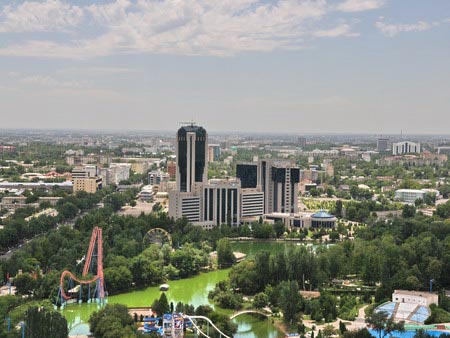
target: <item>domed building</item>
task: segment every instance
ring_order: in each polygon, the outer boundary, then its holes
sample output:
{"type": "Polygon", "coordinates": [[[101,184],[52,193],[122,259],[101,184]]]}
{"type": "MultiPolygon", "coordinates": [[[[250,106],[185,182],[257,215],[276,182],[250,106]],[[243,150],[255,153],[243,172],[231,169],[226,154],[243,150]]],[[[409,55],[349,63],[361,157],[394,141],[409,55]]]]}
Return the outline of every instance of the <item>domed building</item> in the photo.
{"type": "Polygon", "coordinates": [[[314,228],[335,228],[337,219],[336,217],[328,213],[323,210],[320,211],[315,213],[311,215],[311,227],[314,228]]]}
{"type": "Polygon", "coordinates": [[[269,223],[282,222],[291,229],[318,228],[326,228],[331,229],[336,227],[337,218],[334,216],[322,210],[315,213],[306,212],[292,213],[277,213],[265,214],[263,217],[264,221],[269,223]]]}

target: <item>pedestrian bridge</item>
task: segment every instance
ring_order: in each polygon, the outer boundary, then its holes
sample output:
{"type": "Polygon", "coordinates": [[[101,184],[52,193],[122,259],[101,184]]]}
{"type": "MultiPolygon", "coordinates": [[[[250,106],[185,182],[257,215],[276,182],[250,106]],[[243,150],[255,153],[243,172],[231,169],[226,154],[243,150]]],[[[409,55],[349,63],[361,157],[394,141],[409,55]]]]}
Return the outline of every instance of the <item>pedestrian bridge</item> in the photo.
{"type": "Polygon", "coordinates": [[[264,310],[260,310],[248,309],[246,310],[238,311],[230,316],[230,319],[233,319],[241,315],[246,314],[258,314],[264,316],[269,317],[273,314],[271,312],[263,309],[264,310]]]}

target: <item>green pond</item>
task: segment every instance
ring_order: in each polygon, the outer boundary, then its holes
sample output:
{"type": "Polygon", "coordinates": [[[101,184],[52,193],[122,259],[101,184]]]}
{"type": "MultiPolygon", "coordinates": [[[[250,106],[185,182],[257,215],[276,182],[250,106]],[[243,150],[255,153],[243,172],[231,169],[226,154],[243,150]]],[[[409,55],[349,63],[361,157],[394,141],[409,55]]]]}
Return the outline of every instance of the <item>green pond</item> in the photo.
{"type": "MultiPolygon", "coordinates": [[[[212,302],[207,297],[210,290],[214,288],[215,284],[227,278],[229,269],[203,273],[191,278],[173,281],[169,281],[170,288],[166,293],[169,301],[175,303],[180,302],[192,304],[196,306],[207,304],[214,306],[212,302]]],[[[277,338],[285,336],[272,325],[271,319],[264,319],[251,315],[242,315],[232,320],[238,324],[238,333],[233,337],[242,338],[277,338]]],[[[72,335],[88,333],[88,327],[87,322],[92,312],[99,309],[97,304],[71,304],[66,306],[62,312],[68,322],[70,333],[72,335]]],[[[108,297],[108,303],[112,304],[117,303],[124,304],[130,307],[149,307],[155,299],[159,298],[161,293],[158,286],[154,286],[141,290],[108,297]]],[[[253,257],[258,251],[267,250],[274,252],[286,250],[290,246],[298,245],[296,243],[284,242],[236,242],[232,244],[233,250],[243,252],[249,257],[253,257]]],[[[234,311],[215,308],[222,313],[230,314],[234,311]]]]}

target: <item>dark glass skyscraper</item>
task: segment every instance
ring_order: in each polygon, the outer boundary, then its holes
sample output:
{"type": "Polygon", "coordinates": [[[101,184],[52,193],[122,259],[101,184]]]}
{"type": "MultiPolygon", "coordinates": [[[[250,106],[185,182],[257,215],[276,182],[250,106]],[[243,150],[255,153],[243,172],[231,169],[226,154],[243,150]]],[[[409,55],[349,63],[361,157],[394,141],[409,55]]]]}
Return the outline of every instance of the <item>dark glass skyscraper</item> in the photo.
{"type": "Polygon", "coordinates": [[[241,187],[244,188],[257,188],[258,182],[258,164],[259,163],[256,162],[252,163],[238,163],[236,166],[236,177],[240,179],[241,181],[241,187]]]}
{"type": "Polygon", "coordinates": [[[206,130],[202,127],[192,124],[190,125],[181,127],[177,133],[176,151],[177,159],[177,171],[176,175],[177,187],[177,191],[184,192],[191,192],[194,183],[199,182],[199,183],[207,181],[207,160],[208,138],[206,130]]]}

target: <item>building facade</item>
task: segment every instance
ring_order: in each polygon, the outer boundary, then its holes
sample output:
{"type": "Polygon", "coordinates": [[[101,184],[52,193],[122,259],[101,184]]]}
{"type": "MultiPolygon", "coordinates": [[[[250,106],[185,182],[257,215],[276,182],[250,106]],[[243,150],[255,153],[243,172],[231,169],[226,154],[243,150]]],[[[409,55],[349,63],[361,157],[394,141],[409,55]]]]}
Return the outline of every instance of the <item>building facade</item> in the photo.
{"type": "Polygon", "coordinates": [[[414,204],[416,200],[421,199],[422,201],[427,193],[427,192],[423,190],[411,189],[400,189],[395,191],[395,200],[411,204],[414,204]]]}
{"type": "Polygon", "coordinates": [[[288,161],[261,160],[257,162],[247,163],[238,163],[236,169],[236,175],[241,181],[242,188],[260,189],[264,194],[264,213],[271,213],[275,212],[288,213],[295,213],[298,209],[298,184],[300,181],[300,169],[288,161]]]}
{"type": "Polygon", "coordinates": [[[167,161],[167,171],[169,175],[171,180],[175,179],[176,177],[176,173],[177,169],[176,162],[172,161],[167,161]]]}
{"type": "Polygon", "coordinates": [[[221,154],[221,150],[220,145],[216,144],[212,144],[208,146],[208,156],[209,162],[213,162],[219,160],[220,154],[221,154]]]}
{"type": "Polygon", "coordinates": [[[208,184],[202,185],[202,220],[206,226],[219,226],[220,224],[239,225],[240,223],[240,198],[241,188],[239,180],[210,180],[208,184]]]}
{"type": "Polygon", "coordinates": [[[102,188],[102,177],[98,175],[98,167],[95,165],[84,165],[86,166],[74,168],[72,172],[73,192],[84,191],[88,193],[94,193],[98,190],[102,188]]]}
{"type": "Polygon", "coordinates": [[[153,171],[149,172],[148,177],[148,181],[149,185],[158,185],[162,183],[163,182],[168,182],[170,179],[170,175],[167,173],[166,173],[159,170],[157,171],[153,171]]]}
{"type": "Polygon", "coordinates": [[[79,178],[77,178],[73,179],[73,191],[75,192],[80,191],[84,191],[88,193],[94,193],[98,190],[102,188],[102,178],[98,176],[97,177],[79,178]]]}
{"type": "Polygon", "coordinates": [[[304,148],[306,145],[306,138],[304,137],[298,137],[297,144],[298,147],[300,148],[304,148]]]}
{"type": "Polygon", "coordinates": [[[380,152],[385,152],[390,150],[390,140],[386,138],[378,138],[377,141],[377,151],[380,152]]]}
{"type": "Polygon", "coordinates": [[[420,153],[421,151],[421,147],[420,143],[416,143],[409,141],[402,141],[404,142],[393,143],[392,146],[392,151],[393,155],[402,155],[407,154],[420,153]]]}
{"type": "Polygon", "coordinates": [[[104,168],[100,169],[100,174],[102,177],[104,186],[108,186],[112,184],[118,185],[122,181],[126,180],[130,177],[131,164],[125,163],[111,163],[109,168],[104,168]]]}
{"type": "Polygon", "coordinates": [[[437,294],[427,292],[419,291],[397,290],[396,289],[392,295],[392,302],[406,303],[426,306],[430,306],[432,304],[438,304],[439,298],[437,294]]]}
{"type": "Polygon", "coordinates": [[[207,166],[208,136],[206,130],[202,127],[191,124],[191,125],[181,127],[177,133],[176,145],[177,167],[176,176],[177,186],[177,190],[181,192],[191,192],[195,183],[203,183],[207,181],[207,166]]]}

